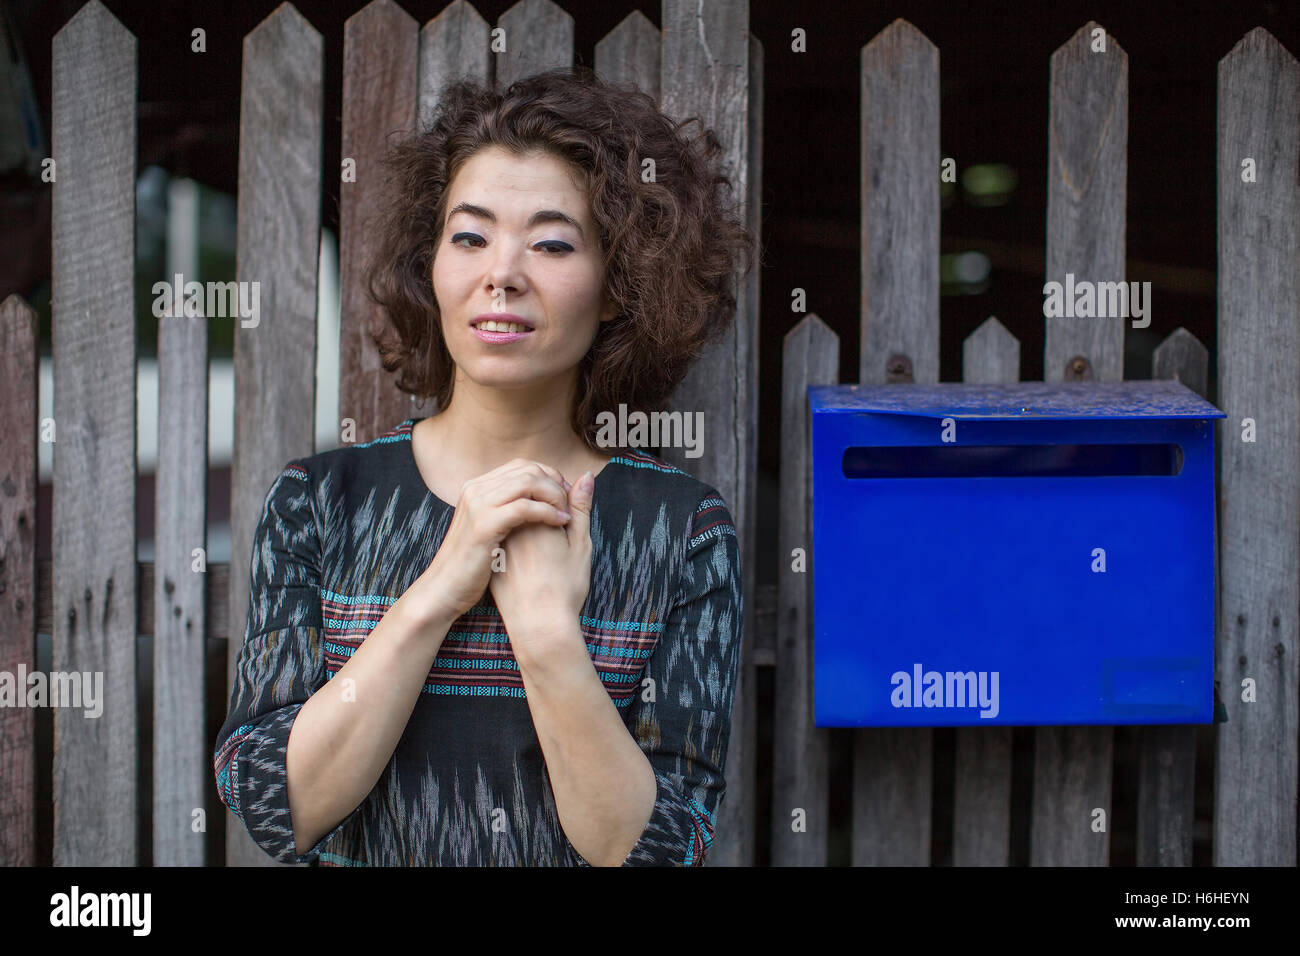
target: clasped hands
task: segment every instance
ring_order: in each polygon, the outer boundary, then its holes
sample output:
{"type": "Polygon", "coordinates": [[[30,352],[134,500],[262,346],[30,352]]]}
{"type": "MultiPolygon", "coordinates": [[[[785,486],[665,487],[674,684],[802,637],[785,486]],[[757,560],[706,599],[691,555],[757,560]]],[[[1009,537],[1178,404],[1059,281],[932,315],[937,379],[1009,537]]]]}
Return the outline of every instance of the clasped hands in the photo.
{"type": "Polygon", "coordinates": [[[562,527],[533,520],[516,526],[501,542],[502,554],[494,558],[489,587],[517,657],[540,653],[573,640],[574,634],[579,634],[578,619],[589,592],[592,550],[590,523],[594,478],[589,474],[572,485],[557,471],[542,464],[542,468],[562,492],[570,518],[562,527]]]}

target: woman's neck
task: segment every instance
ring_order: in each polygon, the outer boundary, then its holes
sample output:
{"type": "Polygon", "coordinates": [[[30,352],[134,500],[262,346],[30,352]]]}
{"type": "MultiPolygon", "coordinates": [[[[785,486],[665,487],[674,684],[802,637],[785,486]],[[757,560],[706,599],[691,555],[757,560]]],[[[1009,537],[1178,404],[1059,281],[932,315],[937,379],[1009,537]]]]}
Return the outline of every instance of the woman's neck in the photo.
{"type": "Polygon", "coordinates": [[[438,472],[454,485],[493,470],[516,458],[534,460],[555,468],[571,483],[586,470],[597,473],[613,454],[589,448],[567,422],[546,427],[524,426],[515,428],[498,420],[491,424],[466,422],[449,409],[417,423],[413,436],[417,461],[426,456],[429,463],[436,462],[438,472]]]}

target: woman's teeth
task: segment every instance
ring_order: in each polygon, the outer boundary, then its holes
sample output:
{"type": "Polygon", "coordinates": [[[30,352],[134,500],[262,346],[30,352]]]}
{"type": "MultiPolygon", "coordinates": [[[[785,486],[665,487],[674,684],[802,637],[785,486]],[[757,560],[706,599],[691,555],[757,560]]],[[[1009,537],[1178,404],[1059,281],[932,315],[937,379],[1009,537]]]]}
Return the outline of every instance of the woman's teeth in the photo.
{"type": "Polygon", "coordinates": [[[486,331],[503,332],[525,332],[530,331],[527,327],[519,323],[507,322],[499,322],[492,319],[476,324],[476,328],[486,331]]]}

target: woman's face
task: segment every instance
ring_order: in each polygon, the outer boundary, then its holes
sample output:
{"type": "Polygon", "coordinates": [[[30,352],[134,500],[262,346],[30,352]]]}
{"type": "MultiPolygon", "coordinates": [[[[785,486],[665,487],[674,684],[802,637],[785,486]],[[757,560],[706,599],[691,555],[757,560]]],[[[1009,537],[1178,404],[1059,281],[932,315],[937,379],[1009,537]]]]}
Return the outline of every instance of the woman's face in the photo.
{"type": "Polygon", "coordinates": [[[486,388],[518,388],[567,377],[587,353],[601,321],[615,317],[618,309],[604,298],[602,251],[579,172],[560,158],[538,150],[520,158],[495,146],[475,152],[462,166],[451,182],[442,234],[433,257],[432,282],[446,344],[459,374],[486,388]],[[473,328],[482,318],[498,322],[519,321],[532,330],[510,338],[473,328]]]}

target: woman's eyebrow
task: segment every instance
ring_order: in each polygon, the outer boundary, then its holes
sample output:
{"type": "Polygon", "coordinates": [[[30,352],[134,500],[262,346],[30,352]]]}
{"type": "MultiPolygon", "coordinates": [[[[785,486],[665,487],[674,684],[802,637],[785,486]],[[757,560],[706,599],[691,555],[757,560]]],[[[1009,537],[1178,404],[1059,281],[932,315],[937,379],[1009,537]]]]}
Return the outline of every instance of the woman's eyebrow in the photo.
{"type": "MultiPolygon", "coordinates": [[[[528,227],[547,222],[562,222],[573,226],[585,241],[585,234],[579,222],[571,216],[559,210],[549,209],[543,209],[534,213],[527,223],[528,227]]],[[[459,212],[465,213],[496,223],[496,217],[490,210],[477,205],[465,202],[459,202],[448,212],[448,220],[453,215],[459,212]]]]}

